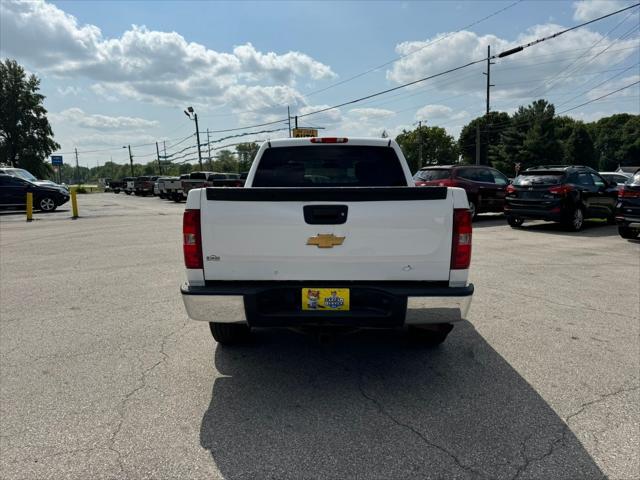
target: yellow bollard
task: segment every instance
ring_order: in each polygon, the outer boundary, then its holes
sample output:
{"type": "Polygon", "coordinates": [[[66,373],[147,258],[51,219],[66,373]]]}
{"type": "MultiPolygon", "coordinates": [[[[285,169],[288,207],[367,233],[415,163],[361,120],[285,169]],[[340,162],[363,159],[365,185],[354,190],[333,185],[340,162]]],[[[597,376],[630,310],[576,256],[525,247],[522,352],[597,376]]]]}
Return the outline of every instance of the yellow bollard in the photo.
{"type": "Polygon", "coordinates": [[[26,200],[26,219],[28,222],[33,220],[33,193],[29,192],[25,195],[27,195],[26,200]]]}
{"type": "Polygon", "coordinates": [[[79,217],[78,212],[77,197],[77,193],[75,189],[72,189],[71,193],[72,209],[73,214],[72,218],[75,219],[79,217]]]}

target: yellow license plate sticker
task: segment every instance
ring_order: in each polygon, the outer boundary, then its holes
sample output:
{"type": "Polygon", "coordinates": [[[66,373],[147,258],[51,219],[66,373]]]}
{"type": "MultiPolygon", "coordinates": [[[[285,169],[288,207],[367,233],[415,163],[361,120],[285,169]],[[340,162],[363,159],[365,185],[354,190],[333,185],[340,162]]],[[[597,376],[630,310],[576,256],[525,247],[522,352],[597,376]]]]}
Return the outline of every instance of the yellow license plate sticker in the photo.
{"type": "Polygon", "coordinates": [[[350,307],[349,288],[302,288],[302,310],[309,311],[349,311],[350,307]]]}

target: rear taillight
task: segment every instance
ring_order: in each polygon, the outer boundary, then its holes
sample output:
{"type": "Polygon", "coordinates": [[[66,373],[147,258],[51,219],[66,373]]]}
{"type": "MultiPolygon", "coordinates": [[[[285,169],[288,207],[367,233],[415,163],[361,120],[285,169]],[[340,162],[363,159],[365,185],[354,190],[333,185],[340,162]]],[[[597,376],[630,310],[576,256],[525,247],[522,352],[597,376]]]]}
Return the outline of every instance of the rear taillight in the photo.
{"type": "Polygon", "coordinates": [[[640,190],[632,190],[624,187],[618,191],[618,197],[621,198],[640,198],[640,190]]]}
{"type": "Polygon", "coordinates": [[[310,138],[310,142],[313,143],[346,143],[348,142],[348,138],[342,137],[312,137],[314,138],[310,138]]]}
{"type": "Polygon", "coordinates": [[[512,194],[516,192],[516,188],[512,185],[511,184],[506,187],[506,193],[508,194],[512,194]]]}
{"type": "Polygon", "coordinates": [[[183,249],[186,269],[203,269],[203,264],[201,237],[201,231],[200,210],[196,209],[188,209],[184,211],[183,220],[183,249]]]}
{"type": "Polygon", "coordinates": [[[448,179],[443,179],[439,181],[438,182],[438,186],[450,187],[454,187],[458,186],[458,182],[454,181],[456,180],[448,179]]]}
{"type": "Polygon", "coordinates": [[[569,185],[560,185],[562,186],[557,186],[549,188],[548,192],[554,195],[563,196],[567,194],[572,191],[572,187],[569,185]]]}
{"type": "Polygon", "coordinates": [[[453,230],[451,260],[451,269],[468,269],[471,261],[472,239],[472,219],[471,212],[467,209],[455,209],[453,219],[453,230]]]}

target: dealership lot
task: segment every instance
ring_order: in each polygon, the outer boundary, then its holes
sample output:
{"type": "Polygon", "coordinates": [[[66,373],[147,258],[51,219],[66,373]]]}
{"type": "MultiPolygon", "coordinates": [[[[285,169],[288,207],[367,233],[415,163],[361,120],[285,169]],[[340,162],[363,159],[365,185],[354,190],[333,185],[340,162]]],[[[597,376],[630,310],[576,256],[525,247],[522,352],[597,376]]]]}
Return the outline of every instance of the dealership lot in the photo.
{"type": "Polygon", "coordinates": [[[216,348],[205,324],[188,321],[177,289],[182,279],[181,216],[185,204],[113,194],[80,195],[80,220],[71,220],[68,204],[27,224],[22,213],[0,212],[0,477],[5,478],[231,478],[497,478],[501,479],[592,478],[632,479],[640,477],[640,329],[639,325],[640,243],[620,239],[616,227],[593,223],[580,233],[566,233],[559,225],[534,222],[514,231],[501,216],[487,216],[475,222],[472,279],[476,292],[468,322],[458,325],[441,348],[432,351],[406,342],[401,334],[367,331],[322,341],[289,331],[257,331],[255,343],[241,348],[216,348]]]}

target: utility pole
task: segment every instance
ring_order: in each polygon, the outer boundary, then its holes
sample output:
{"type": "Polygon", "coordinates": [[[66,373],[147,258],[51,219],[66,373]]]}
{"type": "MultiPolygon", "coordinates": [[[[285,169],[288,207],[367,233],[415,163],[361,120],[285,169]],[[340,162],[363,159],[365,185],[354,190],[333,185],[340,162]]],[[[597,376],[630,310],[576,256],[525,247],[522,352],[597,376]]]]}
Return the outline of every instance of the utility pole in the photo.
{"type": "Polygon", "coordinates": [[[295,129],[298,129],[298,116],[295,116],[295,129]]]}
{"type": "Polygon", "coordinates": [[[158,167],[158,171],[159,175],[162,175],[162,172],[160,158],[158,142],[156,140],[155,144],[156,144],[157,157],[158,167]]]}
{"type": "Polygon", "coordinates": [[[422,121],[418,121],[418,142],[419,164],[419,168],[423,168],[423,150],[422,133],[421,129],[422,125],[422,121]]]}
{"type": "Polygon", "coordinates": [[[482,73],[487,76],[486,87],[486,114],[489,114],[490,110],[490,87],[496,86],[490,83],[490,66],[496,63],[492,62],[491,63],[490,45],[487,48],[487,72],[482,73]]]}
{"type": "Polygon", "coordinates": [[[200,168],[201,172],[203,169],[201,150],[199,132],[198,122],[198,118],[197,113],[194,112],[194,117],[196,129],[196,135],[198,151],[198,156],[200,168]]]}
{"type": "Polygon", "coordinates": [[[79,173],[78,153],[77,148],[75,148],[75,149],[75,153],[76,167],[76,182],[74,183],[78,184],[80,176],[79,173]]]}
{"type": "Polygon", "coordinates": [[[131,174],[132,178],[134,176],[133,163],[133,158],[130,145],[128,145],[128,149],[130,161],[130,166],[131,174]]]}
{"type": "Polygon", "coordinates": [[[288,125],[288,127],[289,138],[291,138],[292,134],[291,129],[291,123],[290,108],[291,107],[287,106],[288,125]]]}
{"type": "Polygon", "coordinates": [[[480,165],[480,156],[481,152],[480,145],[480,126],[479,121],[476,125],[476,165],[480,165]]]}
{"type": "MultiPolygon", "coordinates": [[[[488,116],[490,112],[490,88],[496,85],[490,84],[490,71],[491,65],[496,64],[493,62],[491,62],[490,46],[487,46],[487,71],[482,73],[486,76],[486,119],[485,126],[488,127],[488,116]]],[[[480,166],[480,127],[478,123],[476,130],[476,164],[480,166]]],[[[487,156],[488,158],[489,143],[488,133],[485,140],[487,156]]]]}
{"type": "Polygon", "coordinates": [[[207,137],[208,155],[208,160],[209,168],[212,172],[213,169],[212,167],[211,154],[211,149],[209,135],[209,130],[207,127],[207,137]]]}

